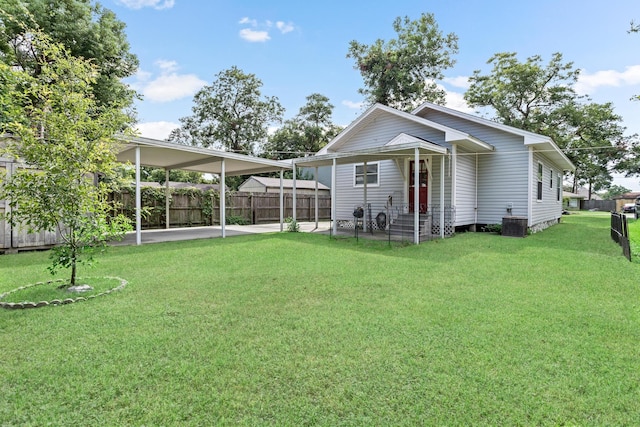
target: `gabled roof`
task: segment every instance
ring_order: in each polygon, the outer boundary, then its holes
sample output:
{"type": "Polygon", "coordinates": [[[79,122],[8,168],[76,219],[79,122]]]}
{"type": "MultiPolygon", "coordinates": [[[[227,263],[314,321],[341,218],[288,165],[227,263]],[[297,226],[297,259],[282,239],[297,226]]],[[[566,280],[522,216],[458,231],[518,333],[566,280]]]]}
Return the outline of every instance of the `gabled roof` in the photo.
{"type": "Polygon", "coordinates": [[[410,113],[417,115],[428,110],[433,110],[469,121],[523,137],[525,146],[533,146],[537,151],[542,152],[565,170],[575,170],[575,166],[550,137],[523,130],[477,116],[452,109],[436,104],[425,102],[410,113]]]}
{"type": "Polygon", "coordinates": [[[474,151],[493,151],[494,147],[487,143],[466,133],[460,131],[406,112],[401,111],[378,103],[373,105],[317,153],[318,156],[340,151],[339,149],[351,136],[367,126],[378,118],[384,115],[390,115],[408,120],[430,128],[442,131],[445,135],[445,142],[460,144],[474,151]]]}

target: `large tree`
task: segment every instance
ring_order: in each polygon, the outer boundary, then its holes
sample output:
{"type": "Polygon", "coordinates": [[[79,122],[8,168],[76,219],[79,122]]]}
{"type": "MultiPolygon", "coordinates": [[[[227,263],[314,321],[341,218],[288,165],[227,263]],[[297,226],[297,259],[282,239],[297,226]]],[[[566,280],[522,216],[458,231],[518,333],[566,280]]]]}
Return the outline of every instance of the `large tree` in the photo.
{"type": "Polygon", "coordinates": [[[261,92],[262,82],[253,74],[247,74],[235,66],[217,74],[215,81],[197,92],[193,100],[192,115],[180,119],[181,127],[171,132],[169,140],[181,143],[205,147],[212,147],[251,155],[258,148],[256,144],[264,143],[268,135],[269,126],[281,123],[284,110],[276,97],[263,96],[261,92]]]}
{"type": "Polygon", "coordinates": [[[612,103],[594,104],[587,96],[579,96],[573,88],[580,73],[571,62],[565,64],[560,53],[554,54],[549,64],[544,65],[540,56],[529,57],[525,62],[520,62],[515,53],[498,53],[487,61],[493,65],[492,73],[484,75],[477,69],[469,80],[471,84],[464,96],[469,105],[482,108],[489,107],[495,112],[495,120],[521,129],[546,135],[552,138],[573,162],[576,168],[573,178],[574,193],[579,185],[588,185],[591,192],[607,187],[612,179],[610,172],[617,165],[629,142],[624,136],[625,129],[621,124],[622,118],[615,113],[612,103]]]}
{"type": "Polygon", "coordinates": [[[96,75],[91,84],[92,91],[98,104],[117,104],[122,108],[131,107],[136,93],[121,81],[137,72],[138,58],[129,51],[130,47],[125,32],[125,24],[119,20],[113,12],[92,0],[0,0],[0,9],[6,13],[0,16],[0,51],[4,54],[2,59],[14,61],[9,65],[18,66],[36,78],[42,73],[42,64],[49,60],[42,51],[34,48],[30,35],[24,33],[22,25],[26,23],[29,27],[39,28],[54,41],[63,44],[71,55],[93,61],[96,66],[96,75]]]}
{"type": "Polygon", "coordinates": [[[300,157],[313,154],[322,148],[342,129],[338,126],[334,125],[331,118],[334,107],[326,96],[316,93],[306,97],[307,102],[295,117],[286,121],[274,134],[270,135],[262,153],[266,157],[278,160],[300,157]]]}
{"type": "Polygon", "coordinates": [[[113,136],[128,127],[130,119],[116,104],[100,104],[92,90],[98,70],[92,62],[74,57],[61,44],[55,43],[41,31],[26,30],[32,47],[47,61],[37,63],[39,71],[35,76],[24,70],[0,62],[0,99],[3,105],[3,119],[0,123],[2,154],[16,160],[21,167],[10,176],[0,177],[0,199],[6,200],[9,208],[2,218],[17,227],[25,227],[30,231],[58,231],[64,242],[51,251],[52,273],[60,267],[70,268],[71,274],[68,286],[75,285],[78,262],[90,261],[94,249],[103,246],[107,240],[120,236],[130,225],[124,216],[110,216],[112,207],[107,200],[109,178],[113,175],[116,164],[115,153],[119,143],[113,136]],[[105,179],[101,181],[96,179],[98,171],[105,179]]]}
{"type": "Polygon", "coordinates": [[[371,46],[352,40],[346,57],[355,59],[355,68],[359,70],[364,80],[365,87],[358,90],[370,104],[379,103],[403,110],[411,110],[423,102],[445,103],[445,91],[437,86],[437,81],[444,77],[443,71],[453,66],[455,62],[453,56],[458,52],[457,37],[454,33],[444,35],[439,28],[433,14],[422,14],[419,19],[413,21],[408,18],[397,18],[392,25],[398,37],[387,42],[378,38],[371,46]]]}

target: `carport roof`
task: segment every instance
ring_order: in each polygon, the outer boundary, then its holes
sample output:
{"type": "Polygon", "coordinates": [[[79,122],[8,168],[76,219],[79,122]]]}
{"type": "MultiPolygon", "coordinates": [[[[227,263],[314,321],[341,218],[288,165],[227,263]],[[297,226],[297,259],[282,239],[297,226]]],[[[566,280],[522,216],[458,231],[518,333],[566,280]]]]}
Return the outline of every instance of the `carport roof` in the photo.
{"type": "Polygon", "coordinates": [[[222,159],[225,159],[225,174],[229,176],[254,174],[279,171],[292,168],[290,164],[278,161],[229,152],[177,144],[149,138],[139,137],[122,136],[123,144],[117,155],[117,160],[124,163],[128,162],[135,163],[135,155],[136,147],[140,147],[140,163],[145,166],[158,167],[173,170],[182,170],[216,174],[221,174],[222,159]]]}

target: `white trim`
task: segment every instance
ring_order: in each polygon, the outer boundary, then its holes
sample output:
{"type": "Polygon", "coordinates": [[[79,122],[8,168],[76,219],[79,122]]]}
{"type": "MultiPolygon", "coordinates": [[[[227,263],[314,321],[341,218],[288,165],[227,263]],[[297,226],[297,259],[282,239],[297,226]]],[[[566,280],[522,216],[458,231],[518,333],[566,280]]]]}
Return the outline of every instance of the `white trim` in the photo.
{"type": "MultiPolygon", "coordinates": [[[[366,183],[366,187],[380,187],[380,166],[379,168],[380,161],[370,162],[365,161],[360,163],[353,163],[353,179],[352,183],[354,188],[365,188],[364,182],[363,184],[356,184],[356,168],[359,166],[365,166],[375,165],[377,170],[375,174],[377,178],[375,183],[366,183]]],[[[365,178],[368,176],[366,170],[363,170],[364,174],[360,174],[365,178]]],[[[374,175],[373,173],[370,175],[374,175]]]]}
{"type": "Polygon", "coordinates": [[[536,176],[536,201],[540,203],[544,201],[544,165],[541,161],[537,161],[536,176]]]}

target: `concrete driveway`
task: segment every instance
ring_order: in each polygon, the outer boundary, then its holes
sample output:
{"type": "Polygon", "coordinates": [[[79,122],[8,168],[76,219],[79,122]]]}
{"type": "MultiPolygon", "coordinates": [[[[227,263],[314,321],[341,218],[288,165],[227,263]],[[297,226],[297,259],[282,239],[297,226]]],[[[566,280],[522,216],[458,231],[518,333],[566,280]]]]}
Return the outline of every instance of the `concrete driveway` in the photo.
{"type": "MultiPolygon", "coordinates": [[[[173,241],[213,238],[221,238],[221,230],[220,226],[208,226],[206,227],[194,227],[163,229],[143,230],[141,236],[142,244],[173,241]]],[[[246,234],[252,234],[280,232],[280,223],[274,223],[272,224],[240,225],[228,225],[225,227],[226,237],[231,237],[246,234]]],[[[330,228],[330,221],[323,221],[318,223],[318,229],[315,222],[299,222],[301,232],[328,232],[330,228]]],[[[124,239],[118,242],[112,242],[113,245],[136,245],[136,236],[135,231],[126,234],[124,239]]],[[[287,231],[287,224],[284,224],[283,229],[287,231]]]]}

